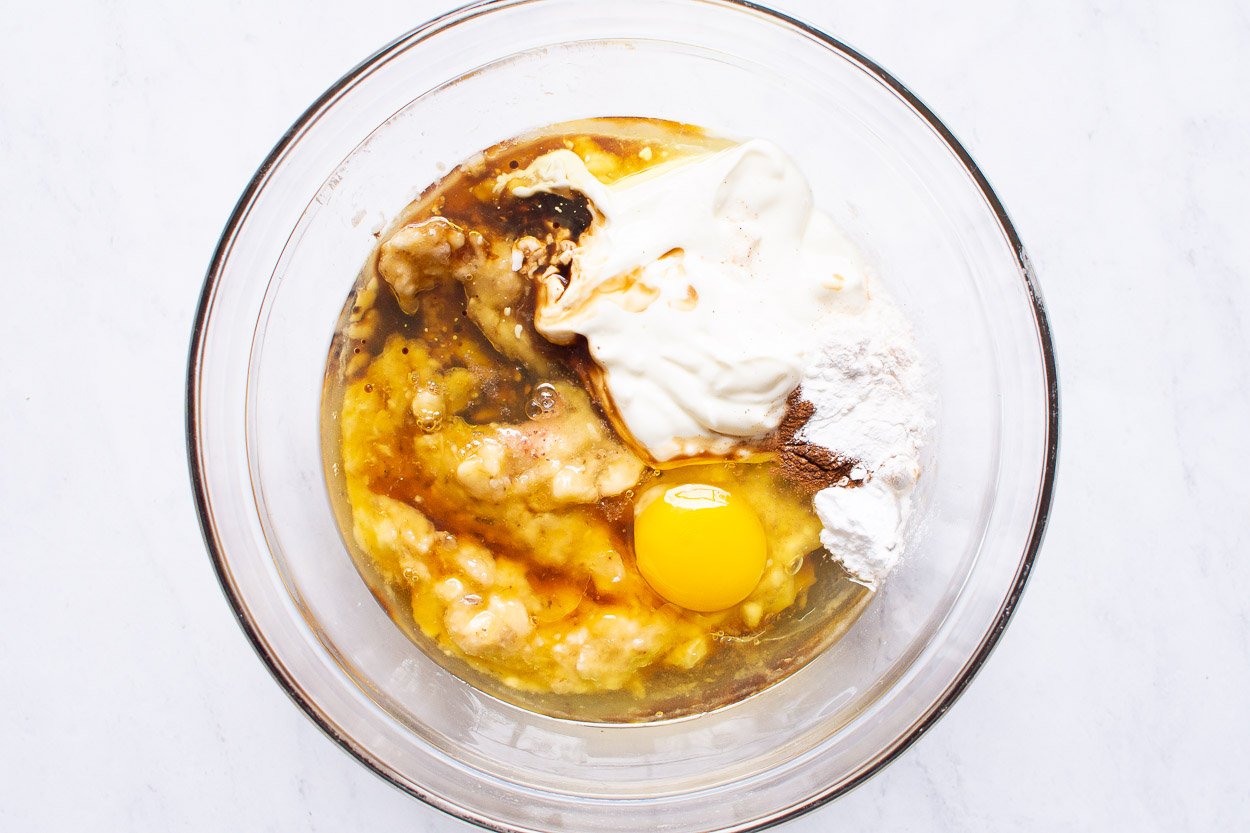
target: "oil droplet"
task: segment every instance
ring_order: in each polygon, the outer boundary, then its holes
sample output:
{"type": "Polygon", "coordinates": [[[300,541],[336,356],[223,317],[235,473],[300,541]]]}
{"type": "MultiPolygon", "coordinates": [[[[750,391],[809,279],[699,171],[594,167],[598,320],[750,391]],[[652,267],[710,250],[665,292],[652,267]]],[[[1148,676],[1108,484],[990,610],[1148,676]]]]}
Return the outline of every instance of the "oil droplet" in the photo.
{"type": "Polygon", "coordinates": [[[561,402],[556,388],[551,383],[541,383],[534,388],[533,394],[526,407],[526,415],[532,420],[539,420],[551,418],[559,413],[561,402]]]}
{"type": "Polygon", "coordinates": [[[423,409],[416,414],[417,426],[422,432],[427,434],[434,433],[442,429],[443,421],[443,415],[440,411],[427,410],[423,409]]]}

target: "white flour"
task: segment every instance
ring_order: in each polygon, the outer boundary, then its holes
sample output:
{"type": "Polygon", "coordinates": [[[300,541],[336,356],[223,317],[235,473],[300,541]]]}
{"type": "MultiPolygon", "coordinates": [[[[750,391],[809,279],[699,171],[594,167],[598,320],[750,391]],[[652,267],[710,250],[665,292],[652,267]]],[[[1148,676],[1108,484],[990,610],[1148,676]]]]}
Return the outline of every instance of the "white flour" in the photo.
{"type": "Polygon", "coordinates": [[[902,547],[901,536],[910,512],[910,495],[920,471],[919,452],[930,424],[928,397],[924,394],[923,373],[909,323],[888,297],[874,290],[867,304],[859,310],[839,310],[828,323],[829,336],[801,380],[801,396],[813,406],[814,413],[797,437],[863,462],[851,475],[863,485],[827,488],[817,493],[813,503],[824,527],[820,541],[862,584],[875,588],[896,563],[902,547]]]}

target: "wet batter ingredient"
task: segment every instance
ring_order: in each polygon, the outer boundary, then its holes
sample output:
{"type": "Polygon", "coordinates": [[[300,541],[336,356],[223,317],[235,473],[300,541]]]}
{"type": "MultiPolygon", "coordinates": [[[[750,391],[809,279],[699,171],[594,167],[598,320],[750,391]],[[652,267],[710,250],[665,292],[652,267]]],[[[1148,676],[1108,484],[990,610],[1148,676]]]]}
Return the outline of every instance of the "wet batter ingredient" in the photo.
{"type": "Polygon", "coordinates": [[[739,698],[788,674],[847,627],[869,595],[820,553],[820,522],[786,458],[787,438],[766,443],[746,462],[705,461],[657,471],[614,430],[593,383],[584,342],[554,346],[533,329],[534,282],[558,274],[562,258],[593,217],[587,201],[544,192],[522,199],[494,187],[499,178],[553,149],[572,149],[598,179],[608,182],[685,155],[720,149],[728,144],[685,125],[628,118],[569,124],[498,146],[452,171],[406,210],[378,243],[345,310],[327,370],[324,416],[327,467],[340,521],[362,572],[394,619],[440,661],[488,691],[549,713],[599,720],[633,720],[701,711],[739,698]],[[696,542],[713,562],[745,571],[722,592],[701,587],[698,576],[667,568],[678,557],[682,514],[702,495],[724,510],[741,535],[717,535],[718,521],[696,542]],[[635,512],[648,529],[642,571],[635,548],[635,512]]]}

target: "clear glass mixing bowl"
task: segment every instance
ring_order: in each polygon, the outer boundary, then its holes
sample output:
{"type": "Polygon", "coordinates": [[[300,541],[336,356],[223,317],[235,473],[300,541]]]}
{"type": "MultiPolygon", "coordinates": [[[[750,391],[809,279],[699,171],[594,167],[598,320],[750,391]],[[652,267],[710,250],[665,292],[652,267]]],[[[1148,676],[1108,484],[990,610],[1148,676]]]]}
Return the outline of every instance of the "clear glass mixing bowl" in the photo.
{"type": "Polygon", "coordinates": [[[596,832],[621,828],[684,831],[755,829],[811,808],[853,787],[893,758],[945,711],[984,661],[1012,612],[1040,543],[1050,499],[1057,441],[1056,381],[1047,323],[1026,256],[1005,212],[971,159],[928,109],[878,66],[825,34],[755,5],[721,0],[502,0],[470,5],[412,31],[345,76],[304,114],[266,160],[238,202],[208,273],[193,340],[188,383],[188,439],[193,479],[208,547],[243,628],[283,688],[326,733],[377,774],[441,809],[498,830],[596,832]],[[861,244],[914,324],[933,373],[938,402],[917,503],[920,518],[900,566],[848,634],[795,675],[743,702],[700,716],[652,724],[604,725],[553,719],[495,700],[447,673],[406,638],[373,599],[346,552],[333,518],[321,465],[318,407],[327,348],[341,304],[380,227],[424,187],[470,153],[543,124],[604,115],[650,116],[694,123],[731,136],[763,136],[785,147],[809,177],[819,203],[861,244]]]}

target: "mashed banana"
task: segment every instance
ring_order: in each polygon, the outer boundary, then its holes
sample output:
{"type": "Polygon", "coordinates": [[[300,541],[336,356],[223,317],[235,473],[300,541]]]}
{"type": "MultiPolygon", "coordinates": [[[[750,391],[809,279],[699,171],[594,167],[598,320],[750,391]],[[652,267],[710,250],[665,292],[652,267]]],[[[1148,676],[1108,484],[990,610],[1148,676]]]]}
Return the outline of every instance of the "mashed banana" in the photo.
{"type": "Polygon", "coordinates": [[[803,501],[780,490],[761,465],[703,465],[654,475],[613,434],[579,386],[560,382],[561,413],[541,422],[472,424],[456,414],[468,408],[474,381],[465,368],[442,366],[420,340],[391,336],[382,351],[345,391],[341,420],[343,462],[356,542],[373,560],[386,581],[407,588],[416,624],[442,647],[517,688],[568,693],[643,686],[644,671],[655,663],[691,669],[713,649],[715,634],[744,633],[795,602],[808,577],[796,568],[819,543],[819,524],[803,501]],[[636,487],[645,476],[649,482],[728,482],[758,509],[771,543],[765,577],[746,601],[727,611],[701,615],[663,602],[639,575],[618,529],[606,519],[598,502],[636,487]],[[438,427],[416,415],[427,411],[433,398],[446,414],[438,427]]]}

